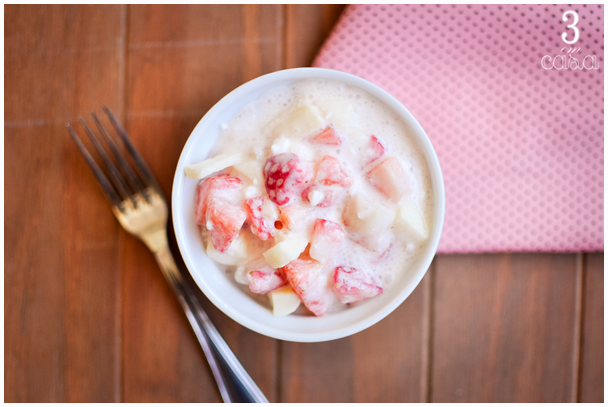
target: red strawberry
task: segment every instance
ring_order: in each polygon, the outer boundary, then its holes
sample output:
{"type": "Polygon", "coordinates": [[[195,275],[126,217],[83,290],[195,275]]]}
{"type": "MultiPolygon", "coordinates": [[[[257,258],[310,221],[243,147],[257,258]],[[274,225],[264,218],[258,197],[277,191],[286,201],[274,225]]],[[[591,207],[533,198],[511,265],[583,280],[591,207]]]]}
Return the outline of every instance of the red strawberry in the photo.
{"type": "Polygon", "coordinates": [[[322,159],[314,179],[313,184],[304,190],[302,194],[303,201],[310,202],[313,206],[326,207],[333,205],[343,190],[353,185],[354,181],[353,177],[342,162],[333,156],[325,155],[322,159]],[[316,192],[318,195],[318,199],[314,200],[316,192]]]}
{"type": "Polygon", "coordinates": [[[335,269],[333,282],[334,281],[333,289],[341,302],[346,303],[354,302],[373,297],[383,292],[380,281],[373,275],[369,272],[350,267],[340,266],[335,269]]]}
{"type": "Polygon", "coordinates": [[[398,202],[404,194],[410,190],[409,185],[408,178],[399,161],[394,157],[389,157],[370,170],[365,176],[366,179],[388,199],[393,202],[398,202]]]}
{"type": "Polygon", "coordinates": [[[209,229],[214,248],[222,254],[228,249],[235,238],[237,237],[240,230],[247,217],[246,211],[240,206],[231,203],[219,198],[211,198],[208,203],[206,227],[209,229]]]}
{"type": "Polygon", "coordinates": [[[197,224],[201,225],[205,225],[207,221],[206,217],[208,201],[212,198],[221,198],[236,204],[240,197],[240,192],[243,186],[242,182],[239,178],[225,174],[221,174],[217,176],[204,179],[197,187],[197,191],[195,217],[197,224]]]}
{"type": "Polygon", "coordinates": [[[245,206],[252,224],[250,230],[262,240],[266,240],[273,236],[276,229],[274,225],[276,218],[272,218],[268,212],[272,212],[272,208],[269,208],[270,205],[275,205],[261,196],[260,197],[252,198],[245,201],[245,206]]]}
{"type": "Polygon", "coordinates": [[[263,268],[254,270],[247,273],[247,278],[249,282],[249,289],[253,292],[259,294],[266,294],[287,284],[287,280],[283,271],[281,270],[276,270],[269,267],[263,267],[263,268]]]}
{"type": "Polygon", "coordinates": [[[311,240],[310,253],[311,257],[323,263],[331,261],[339,251],[342,243],[346,237],[346,233],[342,229],[340,225],[332,221],[321,219],[317,219],[314,228],[311,240]]]}
{"type": "Polygon", "coordinates": [[[327,128],[315,136],[313,136],[310,140],[311,143],[337,146],[341,145],[342,141],[336,132],[332,127],[327,127],[327,128]]]}
{"type": "Polygon", "coordinates": [[[336,201],[339,195],[343,188],[335,185],[329,186],[313,184],[306,188],[302,193],[301,197],[304,202],[310,202],[314,206],[325,207],[329,207],[333,205],[336,201]],[[320,198],[315,201],[315,193],[318,193],[320,198]]]}
{"type": "Polygon", "coordinates": [[[208,177],[198,184],[197,189],[196,196],[195,219],[198,225],[204,225],[206,222],[207,200],[208,188],[210,183],[210,179],[208,177]]]}
{"type": "Polygon", "coordinates": [[[322,159],[314,179],[315,184],[328,185],[339,185],[344,188],[348,188],[354,183],[354,179],[350,173],[340,161],[339,159],[328,155],[325,155],[322,159]]]}
{"type": "Polygon", "coordinates": [[[365,159],[364,165],[367,165],[381,157],[385,152],[385,148],[381,142],[374,136],[372,135],[369,143],[368,148],[363,155],[365,159]]]}
{"type": "Polygon", "coordinates": [[[321,316],[325,314],[331,302],[331,293],[328,289],[323,278],[321,278],[322,264],[303,255],[302,257],[287,264],[283,269],[288,280],[297,295],[309,310],[317,316],[321,316]]]}
{"type": "Polygon", "coordinates": [[[311,232],[314,225],[314,218],[309,215],[309,210],[301,205],[288,206],[279,208],[281,225],[291,232],[303,232],[307,234],[311,232]]]}
{"type": "Polygon", "coordinates": [[[225,174],[220,174],[218,176],[207,178],[201,182],[197,188],[197,200],[195,213],[195,217],[197,224],[206,226],[210,233],[213,245],[219,252],[224,253],[230,246],[232,242],[237,236],[246,218],[246,213],[242,206],[241,190],[243,186],[242,182],[239,178],[225,174]]]}
{"type": "Polygon", "coordinates": [[[305,214],[300,207],[296,206],[288,206],[279,209],[280,211],[280,221],[282,222],[282,226],[290,230],[294,229],[305,219],[305,214]]]}
{"type": "Polygon", "coordinates": [[[305,187],[312,177],[311,167],[304,162],[294,153],[283,153],[269,158],[264,167],[265,186],[270,200],[280,206],[284,206],[293,200],[296,195],[305,187]]]}

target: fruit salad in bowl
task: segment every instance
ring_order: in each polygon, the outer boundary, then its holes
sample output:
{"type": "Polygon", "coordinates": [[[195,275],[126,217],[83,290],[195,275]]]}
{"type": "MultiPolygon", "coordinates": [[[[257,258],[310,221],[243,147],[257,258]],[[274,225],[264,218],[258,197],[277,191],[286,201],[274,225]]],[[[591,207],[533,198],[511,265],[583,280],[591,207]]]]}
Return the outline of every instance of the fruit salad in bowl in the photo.
{"type": "Polygon", "coordinates": [[[179,246],[188,268],[203,291],[216,305],[234,319],[256,331],[281,339],[307,341],[334,339],[361,330],[380,319],[403,301],[424,275],[436,249],[443,221],[444,195],[440,169],[430,142],[415,119],[390,95],[361,78],[335,71],[310,68],[283,71],[261,77],[242,86],[218,103],[201,121],[186,144],[175,175],[173,216],[179,246]]]}

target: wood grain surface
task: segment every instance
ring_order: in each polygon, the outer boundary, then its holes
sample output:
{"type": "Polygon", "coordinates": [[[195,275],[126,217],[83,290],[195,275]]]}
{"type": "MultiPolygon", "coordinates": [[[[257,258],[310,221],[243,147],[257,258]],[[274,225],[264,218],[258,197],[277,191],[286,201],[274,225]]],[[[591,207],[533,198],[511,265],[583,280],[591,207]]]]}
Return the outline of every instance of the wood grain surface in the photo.
{"type": "Polygon", "coordinates": [[[119,103],[118,85],[120,74],[117,70],[116,35],[120,28],[120,8],[111,6],[5,6],[5,165],[5,401],[115,401],[119,399],[120,343],[120,230],[89,170],[67,135],[64,123],[103,101],[111,105],[119,103]]]}
{"type": "Polygon", "coordinates": [[[572,364],[576,277],[575,255],[501,254],[472,256],[441,256],[436,261],[437,278],[435,282],[432,401],[487,402],[565,402],[570,400],[571,375],[576,373],[572,364]]]}
{"type": "Polygon", "coordinates": [[[589,254],[586,259],[583,308],[580,374],[579,379],[579,402],[603,402],[604,398],[604,297],[604,258],[603,254],[589,254]]]}
{"type": "MultiPolygon", "coordinates": [[[[174,168],[187,137],[202,115],[228,92],[250,79],[276,70],[309,65],[343,10],[344,5],[133,5],[81,6],[5,5],[5,15],[5,181],[4,398],[5,402],[217,402],[221,400],[203,353],[181,309],[145,246],[122,230],[111,213],[94,178],[64,128],[104,102],[119,114],[138,149],[148,162],[166,196],[170,196],[174,168]]],[[[591,254],[505,254],[437,256],[424,280],[401,306],[377,325],[348,338],[322,343],[306,344],[278,341],[247,330],[228,318],[199,293],[200,299],[229,346],[271,402],[566,401],[603,402],[603,253],[591,254]]]]}

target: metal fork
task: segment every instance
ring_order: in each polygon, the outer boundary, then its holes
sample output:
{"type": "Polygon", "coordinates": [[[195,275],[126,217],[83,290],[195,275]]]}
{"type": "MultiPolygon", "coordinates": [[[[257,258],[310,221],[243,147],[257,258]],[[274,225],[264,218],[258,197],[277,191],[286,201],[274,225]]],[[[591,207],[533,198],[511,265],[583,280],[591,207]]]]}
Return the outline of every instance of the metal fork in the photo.
{"type": "Polygon", "coordinates": [[[104,174],[69,123],[66,124],[67,129],[94,173],[111,205],[113,212],[120,223],[126,230],[143,241],[153,253],[167,281],[173,289],[195,333],[208,361],[224,402],[252,402],[265,403],[269,402],[241,365],[210,320],[176,265],[168,245],[167,232],[168,209],[165,199],[157,182],[142,157],[131,143],[127,133],[114,113],[104,104],[104,110],[135,165],[135,171],[93,111],[91,116],[116,160],[118,167],[113,163],[98,138],[81,116],[79,120],[99,153],[109,173],[110,181],[104,174]]]}

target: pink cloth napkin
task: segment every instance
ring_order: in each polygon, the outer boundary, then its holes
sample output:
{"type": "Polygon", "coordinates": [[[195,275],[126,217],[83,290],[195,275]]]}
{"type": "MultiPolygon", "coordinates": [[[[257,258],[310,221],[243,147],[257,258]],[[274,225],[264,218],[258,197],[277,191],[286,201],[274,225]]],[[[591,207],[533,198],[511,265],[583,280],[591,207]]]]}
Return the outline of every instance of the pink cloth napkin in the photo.
{"type": "Polygon", "coordinates": [[[478,5],[382,5],[374,6],[354,5],[347,8],[312,65],[348,72],[370,80],[394,95],[419,120],[435,147],[444,173],[446,192],[446,218],[438,251],[446,253],[513,251],[603,251],[603,171],[604,95],[603,5],[482,6],[478,5]],[[578,22],[569,29],[575,18],[570,12],[565,23],[561,18],[568,9],[577,12],[578,22]],[[574,40],[576,28],[580,34],[577,42],[570,46],[561,39],[565,31],[567,41],[574,40]],[[559,69],[564,65],[576,68],[575,58],[585,69],[559,69]],[[572,47],[581,48],[570,58],[566,50],[572,47]]]}

